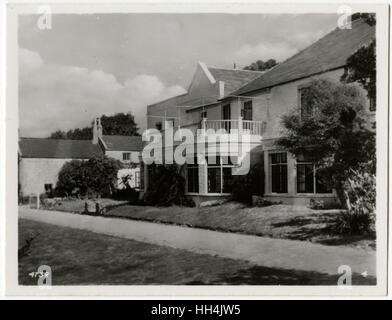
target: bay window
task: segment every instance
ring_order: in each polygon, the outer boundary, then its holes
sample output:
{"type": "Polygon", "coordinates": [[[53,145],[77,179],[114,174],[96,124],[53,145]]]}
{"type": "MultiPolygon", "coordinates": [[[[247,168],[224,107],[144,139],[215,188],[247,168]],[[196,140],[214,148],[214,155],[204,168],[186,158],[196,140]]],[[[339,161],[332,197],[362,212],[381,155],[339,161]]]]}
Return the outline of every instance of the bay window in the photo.
{"type": "Polygon", "coordinates": [[[305,157],[301,155],[297,157],[297,193],[306,193],[310,194],[321,193],[330,193],[333,191],[325,185],[322,180],[320,176],[318,175],[316,166],[310,159],[306,159],[305,157]]]}
{"type": "Polygon", "coordinates": [[[223,157],[217,156],[213,159],[207,156],[207,175],[208,189],[208,193],[231,193],[231,187],[232,175],[231,171],[234,166],[231,162],[229,157],[221,158],[223,157]]]}
{"type": "Polygon", "coordinates": [[[199,191],[199,167],[197,163],[197,159],[196,157],[193,164],[187,164],[187,192],[194,193],[198,193],[199,191]]]}
{"type": "Polygon", "coordinates": [[[271,191],[274,193],[287,193],[288,188],[287,169],[287,152],[280,152],[278,153],[274,153],[270,154],[270,161],[271,183],[271,191]]]}

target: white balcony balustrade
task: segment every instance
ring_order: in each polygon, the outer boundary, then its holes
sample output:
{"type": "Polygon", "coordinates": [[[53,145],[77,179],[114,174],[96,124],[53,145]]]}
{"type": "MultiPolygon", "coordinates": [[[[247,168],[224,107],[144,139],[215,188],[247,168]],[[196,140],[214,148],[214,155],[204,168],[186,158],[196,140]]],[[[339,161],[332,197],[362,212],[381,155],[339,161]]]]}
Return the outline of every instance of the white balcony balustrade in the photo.
{"type": "Polygon", "coordinates": [[[239,134],[244,133],[261,136],[264,134],[266,127],[266,123],[262,121],[244,120],[240,118],[237,120],[233,119],[227,120],[211,120],[203,119],[201,122],[201,128],[206,130],[211,129],[215,131],[224,130],[228,133],[235,129],[239,134]]]}

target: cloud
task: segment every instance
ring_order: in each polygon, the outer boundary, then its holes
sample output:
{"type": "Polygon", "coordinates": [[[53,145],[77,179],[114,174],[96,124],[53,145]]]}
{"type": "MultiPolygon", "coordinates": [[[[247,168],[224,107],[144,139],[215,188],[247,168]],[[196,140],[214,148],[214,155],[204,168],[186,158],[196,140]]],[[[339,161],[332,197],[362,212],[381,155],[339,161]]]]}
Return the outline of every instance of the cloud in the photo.
{"type": "Polygon", "coordinates": [[[284,61],[324,36],[329,29],[324,30],[320,30],[316,32],[304,32],[291,35],[289,39],[286,38],[279,42],[261,42],[255,45],[247,44],[242,45],[236,52],[235,50],[232,60],[237,62],[241,66],[249,65],[249,64],[258,60],[276,59],[279,63],[284,61]]]}
{"type": "Polygon", "coordinates": [[[40,137],[46,137],[52,132],[58,130],[66,130],[89,125],[93,118],[102,114],[110,115],[120,112],[131,112],[142,131],[146,128],[146,105],[176,95],[184,93],[185,89],[179,86],[166,86],[157,76],[142,74],[126,80],[123,84],[118,81],[114,75],[100,70],[91,70],[79,67],[45,63],[38,53],[22,48],[19,52],[19,98],[20,130],[21,136],[40,137]]]}

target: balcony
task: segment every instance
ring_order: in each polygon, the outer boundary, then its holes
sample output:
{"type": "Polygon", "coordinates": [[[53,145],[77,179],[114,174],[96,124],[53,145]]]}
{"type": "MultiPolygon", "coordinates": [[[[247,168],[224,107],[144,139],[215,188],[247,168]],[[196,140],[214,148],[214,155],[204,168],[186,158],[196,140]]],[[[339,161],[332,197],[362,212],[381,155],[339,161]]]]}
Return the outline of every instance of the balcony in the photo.
{"type": "Polygon", "coordinates": [[[225,120],[209,120],[205,118],[201,121],[200,128],[206,130],[211,129],[215,131],[224,130],[229,133],[235,131],[241,134],[247,134],[261,136],[264,134],[266,127],[266,123],[262,121],[244,120],[240,118],[236,120],[235,119],[225,120]]]}

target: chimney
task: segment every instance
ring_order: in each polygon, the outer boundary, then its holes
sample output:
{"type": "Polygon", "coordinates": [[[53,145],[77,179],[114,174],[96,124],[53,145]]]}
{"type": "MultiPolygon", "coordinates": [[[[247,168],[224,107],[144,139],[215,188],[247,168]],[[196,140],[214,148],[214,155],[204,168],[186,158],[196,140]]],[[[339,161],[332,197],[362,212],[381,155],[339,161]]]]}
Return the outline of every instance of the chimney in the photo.
{"type": "Polygon", "coordinates": [[[102,130],[101,119],[97,117],[97,118],[94,119],[93,130],[93,138],[92,143],[94,144],[98,144],[99,137],[100,138],[102,138],[102,130]]]}
{"type": "Polygon", "coordinates": [[[224,81],[219,81],[219,98],[223,98],[225,94],[225,85],[224,81]]]}

